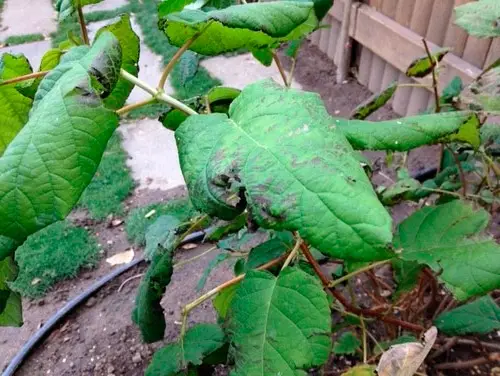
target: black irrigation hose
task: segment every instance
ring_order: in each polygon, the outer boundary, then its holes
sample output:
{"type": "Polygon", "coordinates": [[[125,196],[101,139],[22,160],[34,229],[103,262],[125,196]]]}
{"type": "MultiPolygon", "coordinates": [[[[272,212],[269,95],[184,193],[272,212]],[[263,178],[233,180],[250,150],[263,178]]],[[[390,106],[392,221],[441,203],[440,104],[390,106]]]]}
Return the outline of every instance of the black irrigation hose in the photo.
{"type": "MultiPolygon", "coordinates": [[[[53,315],[26,343],[16,355],[1,376],[13,376],[15,371],[19,368],[26,359],[36,345],[45,338],[62,319],[104,286],[115,278],[143,262],[144,258],[142,257],[129,264],[123,266],[113,271],[96,282],[83,292],[70,301],[62,308],[53,315]]],[[[415,175],[414,178],[421,182],[434,177],[437,171],[437,168],[432,168],[415,175]]],[[[203,239],[205,235],[205,231],[199,231],[189,235],[183,240],[182,244],[203,239]]]]}
{"type": "MultiPolygon", "coordinates": [[[[58,311],[28,340],[16,355],[2,374],[2,376],[13,376],[15,372],[27,358],[35,346],[47,336],[61,320],[103,287],[115,278],[143,262],[145,258],[141,257],[128,264],[116,269],[93,284],[86,290],[74,298],[58,311]]],[[[205,237],[205,231],[198,231],[187,236],[181,243],[181,245],[189,242],[201,240],[205,237]]]]}

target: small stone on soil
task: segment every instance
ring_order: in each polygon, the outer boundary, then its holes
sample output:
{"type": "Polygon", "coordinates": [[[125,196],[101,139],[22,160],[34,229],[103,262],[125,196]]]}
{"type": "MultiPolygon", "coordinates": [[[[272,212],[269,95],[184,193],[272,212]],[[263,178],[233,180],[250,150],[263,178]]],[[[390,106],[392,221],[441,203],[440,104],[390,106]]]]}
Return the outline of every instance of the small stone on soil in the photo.
{"type": "Polygon", "coordinates": [[[93,297],[92,297],[85,303],[86,307],[90,307],[89,308],[94,306],[97,302],[97,300],[93,297]]]}
{"type": "Polygon", "coordinates": [[[141,357],[140,353],[136,353],[132,358],[132,362],[135,363],[140,363],[142,361],[142,357],[141,357]]]}

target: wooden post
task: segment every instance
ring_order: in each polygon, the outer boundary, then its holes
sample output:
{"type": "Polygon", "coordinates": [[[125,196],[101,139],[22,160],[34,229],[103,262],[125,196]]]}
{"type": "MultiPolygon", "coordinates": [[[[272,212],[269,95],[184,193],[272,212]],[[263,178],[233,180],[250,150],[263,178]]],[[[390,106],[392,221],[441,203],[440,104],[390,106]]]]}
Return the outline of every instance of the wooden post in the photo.
{"type": "Polygon", "coordinates": [[[352,42],[349,37],[349,32],[352,6],[353,0],[345,0],[344,5],[344,13],[339,36],[337,44],[337,53],[336,53],[338,64],[336,77],[339,84],[343,83],[347,79],[350,62],[352,42]]]}

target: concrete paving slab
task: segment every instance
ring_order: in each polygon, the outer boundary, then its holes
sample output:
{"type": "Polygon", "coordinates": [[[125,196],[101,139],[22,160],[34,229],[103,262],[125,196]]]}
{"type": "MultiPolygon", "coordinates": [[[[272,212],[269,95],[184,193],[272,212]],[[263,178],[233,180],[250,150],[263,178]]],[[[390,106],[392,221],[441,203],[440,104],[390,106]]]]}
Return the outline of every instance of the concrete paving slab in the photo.
{"type": "MultiPolygon", "coordinates": [[[[260,63],[250,54],[244,54],[230,57],[220,56],[204,60],[200,63],[204,67],[214,76],[221,80],[224,85],[241,89],[250,84],[259,80],[270,78],[281,84],[282,80],[278,70],[274,63],[271,67],[266,67],[260,63]]],[[[291,86],[296,88],[301,89],[301,85],[295,82],[291,86]]]]}
{"type": "Polygon", "coordinates": [[[45,52],[51,48],[51,42],[48,40],[42,41],[25,44],[5,47],[0,49],[0,55],[4,53],[20,54],[24,54],[29,60],[34,71],[38,70],[42,58],[45,52]]]}
{"type": "Polygon", "coordinates": [[[3,40],[10,36],[26,34],[41,33],[39,34],[48,35],[57,29],[57,14],[52,6],[51,0],[7,0],[1,15],[0,28],[0,40],[3,40]]]}
{"type": "Polygon", "coordinates": [[[100,3],[86,6],[83,8],[84,12],[84,13],[88,13],[96,11],[102,11],[113,10],[120,7],[124,6],[128,4],[128,0],[105,0],[100,3]]]}
{"type": "Polygon", "coordinates": [[[127,162],[133,177],[137,181],[138,189],[146,188],[155,189],[168,190],[185,184],[179,164],[176,145],[173,132],[163,127],[159,120],[145,119],[131,123],[125,123],[119,126],[119,130],[123,137],[122,145],[129,155],[127,162]]]}

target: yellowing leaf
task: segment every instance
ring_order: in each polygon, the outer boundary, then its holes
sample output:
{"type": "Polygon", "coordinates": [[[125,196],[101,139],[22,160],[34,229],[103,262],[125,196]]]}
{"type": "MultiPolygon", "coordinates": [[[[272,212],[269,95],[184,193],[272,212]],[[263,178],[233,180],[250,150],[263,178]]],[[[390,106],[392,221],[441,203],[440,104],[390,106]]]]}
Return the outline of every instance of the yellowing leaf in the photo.
{"type": "Polygon", "coordinates": [[[111,257],[106,259],[106,262],[112,266],[130,263],[133,259],[135,254],[133,249],[130,249],[130,250],[116,254],[115,255],[111,257]]]}
{"type": "Polygon", "coordinates": [[[393,346],[383,354],[376,369],[379,376],[413,376],[427,356],[436,340],[437,336],[437,331],[436,327],[432,327],[424,334],[424,344],[416,342],[407,343],[393,346]]]}

